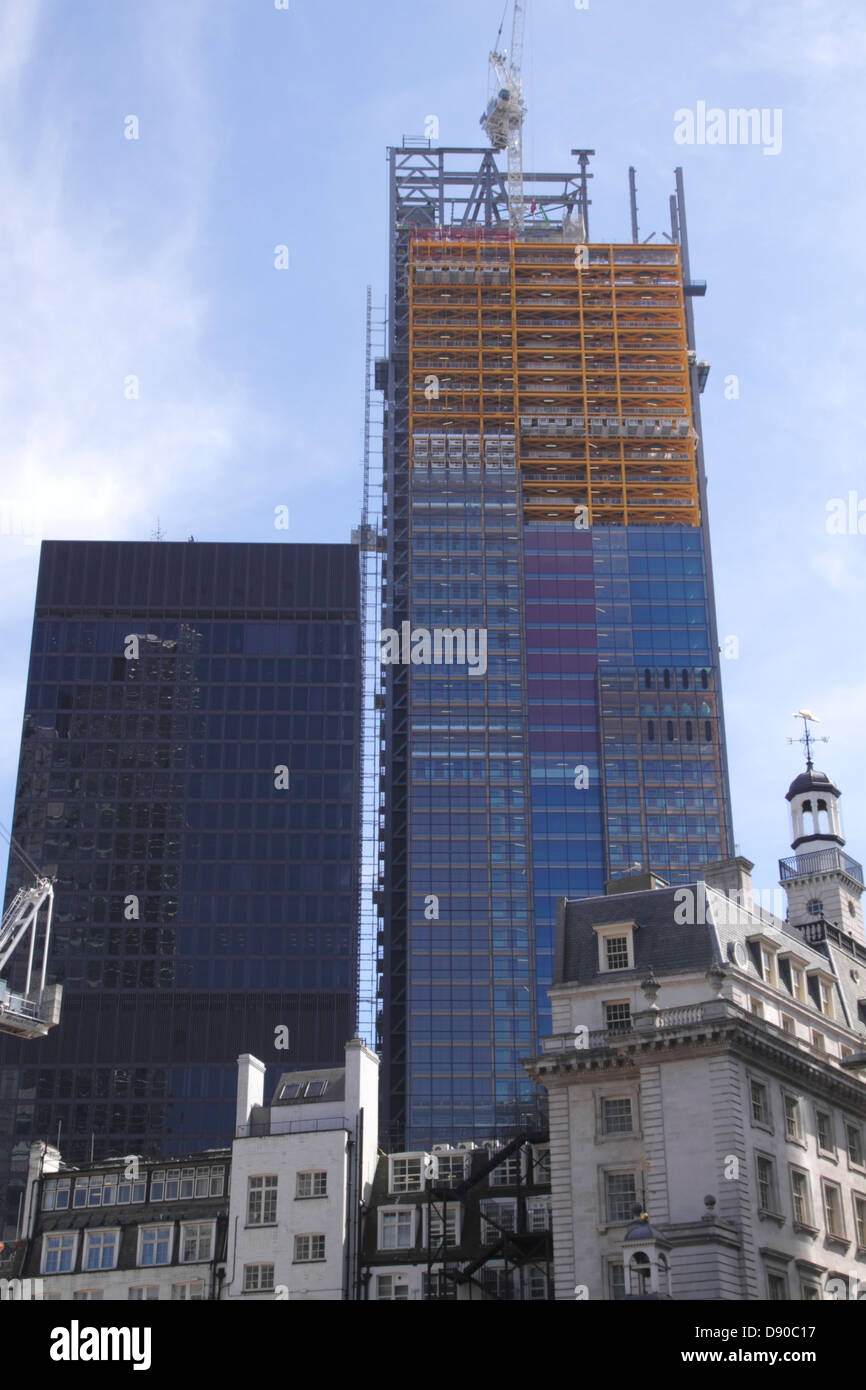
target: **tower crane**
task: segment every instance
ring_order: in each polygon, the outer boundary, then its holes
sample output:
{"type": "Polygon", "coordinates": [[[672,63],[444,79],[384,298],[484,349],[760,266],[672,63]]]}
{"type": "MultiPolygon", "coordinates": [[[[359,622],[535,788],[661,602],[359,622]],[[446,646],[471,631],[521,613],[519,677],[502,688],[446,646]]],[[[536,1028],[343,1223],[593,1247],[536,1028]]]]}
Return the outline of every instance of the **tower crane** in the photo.
{"type": "Polygon", "coordinates": [[[62,992],[62,985],[45,986],[53,904],[53,881],[37,872],[32,862],[23,854],[10,835],[10,846],[26,865],[34,880],[32,884],[17,890],[0,922],[0,1032],[27,1038],[43,1036],[59,1022],[62,992]],[[29,938],[27,967],[23,993],[14,992],[2,976],[5,966],[16,949],[25,938],[29,938]],[[39,914],[46,903],[47,909],[42,945],[42,956],[38,987],[33,986],[35,951],[39,926],[39,914]]]}
{"type": "MultiPolygon", "coordinates": [[[[497,85],[497,89],[480,121],[495,151],[507,150],[508,162],[508,195],[509,221],[512,232],[521,233],[524,228],[523,163],[523,126],[526,110],[522,97],[522,60],[526,5],[524,0],[513,0],[513,15],[511,45],[507,53],[503,53],[496,46],[489,57],[491,71],[497,85]]],[[[501,23],[496,42],[498,46],[502,30],[501,23]]]]}

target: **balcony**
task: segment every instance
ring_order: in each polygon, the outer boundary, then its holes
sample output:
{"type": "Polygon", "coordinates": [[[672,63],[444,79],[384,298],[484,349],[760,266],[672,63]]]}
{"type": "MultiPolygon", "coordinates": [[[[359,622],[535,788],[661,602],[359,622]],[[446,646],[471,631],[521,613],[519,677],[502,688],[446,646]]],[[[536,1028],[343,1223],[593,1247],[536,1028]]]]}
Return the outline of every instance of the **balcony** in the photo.
{"type": "MultiPolygon", "coordinates": [[[[793,1034],[724,997],[688,1005],[656,1010],[649,1009],[633,1014],[628,1024],[606,1029],[590,1030],[581,1037],[574,1032],[542,1037],[540,1053],[536,1060],[541,1072],[549,1068],[571,1067],[588,1054],[608,1050],[640,1053],[651,1047],[668,1047],[677,1040],[683,1040],[697,1029],[699,1034],[716,1038],[731,1029],[742,1027],[759,1031],[768,1041],[794,1048],[814,1060],[837,1067],[844,1065],[846,1059],[841,1056],[841,1046],[853,1047],[856,1041],[846,1024],[818,1013],[807,1023],[801,1007],[797,1006],[798,1020],[803,1031],[793,1034]],[[823,1048],[816,1047],[804,1030],[813,1024],[820,1027],[829,1045],[823,1048]]],[[[827,925],[827,934],[831,935],[835,930],[827,925]]],[[[862,956],[866,960],[866,951],[861,947],[862,956]]]]}
{"type": "Polygon", "coordinates": [[[826,872],[841,871],[859,883],[863,884],[863,870],[861,864],[842,852],[839,848],[835,847],[825,850],[796,855],[779,861],[780,879],[784,882],[797,878],[826,872]]]}

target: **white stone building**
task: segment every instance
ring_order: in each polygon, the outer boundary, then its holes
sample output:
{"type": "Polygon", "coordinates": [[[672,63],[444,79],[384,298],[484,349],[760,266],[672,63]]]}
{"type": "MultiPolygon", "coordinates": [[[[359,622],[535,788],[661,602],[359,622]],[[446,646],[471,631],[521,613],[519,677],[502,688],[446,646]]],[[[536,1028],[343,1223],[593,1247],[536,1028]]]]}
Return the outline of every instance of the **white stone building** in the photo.
{"type": "Polygon", "coordinates": [[[683,1299],[818,1299],[856,1296],[866,1275],[866,959],[861,911],[862,869],[843,850],[837,788],[810,767],[790,788],[795,856],[780,862],[781,883],[790,892],[787,921],[762,909],[752,892],[749,861],[739,858],[706,868],[702,882],[678,889],[621,881],[607,897],[560,903],[552,1001],[554,1033],[526,1069],[549,1090],[554,1262],[557,1299],[668,1296],[683,1299]]]}
{"type": "Polygon", "coordinates": [[[269,1105],[264,1105],[264,1064],[247,1054],[239,1058],[236,1138],[232,1149],[233,1174],[229,1218],[226,1281],[227,1298],[338,1301],[358,1297],[360,1204],[369,1198],[377,1162],[378,1094],[378,1058],[357,1038],[346,1044],[345,1067],[286,1073],[280,1079],[269,1105]]]}

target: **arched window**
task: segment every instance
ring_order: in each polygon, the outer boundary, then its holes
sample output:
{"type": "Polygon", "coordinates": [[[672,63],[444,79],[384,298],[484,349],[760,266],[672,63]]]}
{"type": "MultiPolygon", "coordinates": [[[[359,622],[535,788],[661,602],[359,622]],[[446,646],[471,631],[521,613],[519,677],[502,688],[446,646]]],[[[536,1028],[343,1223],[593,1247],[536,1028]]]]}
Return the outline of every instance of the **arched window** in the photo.
{"type": "Polygon", "coordinates": [[[647,724],[647,735],[650,742],[655,742],[655,724],[653,720],[649,720],[647,724]]]}
{"type": "Polygon", "coordinates": [[[651,689],[652,685],[651,678],[651,671],[647,668],[644,672],[644,683],[646,689],[651,689]]]}
{"type": "Polygon", "coordinates": [[[689,673],[687,669],[682,669],[681,675],[682,685],[683,689],[689,689],[689,673]]]}
{"type": "Polygon", "coordinates": [[[668,742],[674,742],[674,728],[672,720],[668,720],[666,724],[666,733],[668,742]]]}
{"type": "Polygon", "coordinates": [[[709,678],[708,671],[704,668],[701,672],[701,684],[703,689],[706,690],[709,688],[709,678]]]}
{"type": "Polygon", "coordinates": [[[644,1252],[635,1252],[632,1256],[629,1263],[630,1279],[630,1290],[631,1296],[648,1295],[651,1290],[651,1268],[649,1258],[644,1252]]]}
{"type": "Polygon", "coordinates": [[[686,739],[689,743],[693,741],[693,725],[691,720],[687,720],[685,725],[686,739]]]}
{"type": "Polygon", "coordinates": [[[708,743],[712,743],[712,726],[710,721],[705,721],[704,728],[704,741],[708,743]]]}
{"type": "Polygon", "coordinates": [[[666,668],[663,672],[663,682],[665,690],[671,688],[671,672],[666,668]]]}

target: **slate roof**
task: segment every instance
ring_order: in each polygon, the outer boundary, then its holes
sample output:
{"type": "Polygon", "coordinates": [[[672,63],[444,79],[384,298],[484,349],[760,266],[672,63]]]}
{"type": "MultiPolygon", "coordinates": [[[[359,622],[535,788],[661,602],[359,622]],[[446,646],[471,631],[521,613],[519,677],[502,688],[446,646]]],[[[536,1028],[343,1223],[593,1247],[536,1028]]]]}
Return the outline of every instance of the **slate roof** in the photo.
{"type": "Polygon", "coordinates": [[[285,1073],[281,1075],[274,1092],[271,1106],[276,1107],[305,1105],[335,1101],[345,1099],[345,1067],[334,1068],[314,1069],[285,1073]],[[324,1081],[326,1085],[323,1094],[316,1096],[305,1096],[305,1083],[312,1081],[324,1081]],[[301,1088],[299,1095],[291,1099],[281,1099],[284,1086],[298,1083],[301,1088]]]}
{"type": "Polygon", "coordinates": [[[745,945],[752,969],[755,957],[747,943],[749,937],[765,931],[777,944],[778,951],[793,950],[806,961],[806,970],[820,968],[836,977],[837,1020],[866,1037],[866,948],[828,922],[809,923],[810,928],[823,932],[824,940],[808,941],[803,931],[758,906],[749,912],[739,907],[737,920],[732,920],[733,906],[722,893],[702,883],[580,900],[559,900],[553,986],[569,983],[591,984],[611,977],[599,969],[597,936],[592,927],[621,922],[634,922],[634,970],[616,972],[617,981],[641,981],[652,967],[659,978],[672,974],[705,972],[714,961],[730,965],[729,945],[738,941],[745,945]],[[674,918],[679,905],[682,918],[683,888],[691,891],[696,908],[705,892],[705,922],[692,925],[674,918]]]}

